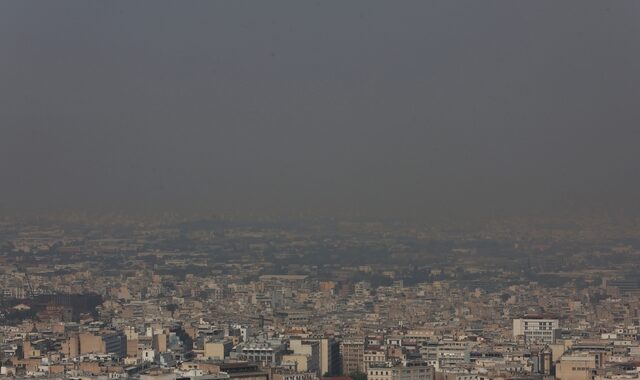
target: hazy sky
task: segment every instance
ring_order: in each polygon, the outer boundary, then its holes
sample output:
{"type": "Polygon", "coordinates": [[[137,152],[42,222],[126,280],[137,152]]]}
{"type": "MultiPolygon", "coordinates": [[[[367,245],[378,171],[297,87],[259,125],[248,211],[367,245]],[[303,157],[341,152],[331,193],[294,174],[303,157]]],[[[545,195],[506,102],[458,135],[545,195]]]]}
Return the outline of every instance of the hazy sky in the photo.
{"type": "Polygon", "coordinates": [[[558,210],[606,205],[613,208],[637,208],[640,189],[640,6],[639,1],[366,1],[102,1],[1,1],[0,10],[0,207],[4,209],[199,209],[267,213],[361,214],[391,216],[461,213],[520,212],[535,209],[558,210]]]}

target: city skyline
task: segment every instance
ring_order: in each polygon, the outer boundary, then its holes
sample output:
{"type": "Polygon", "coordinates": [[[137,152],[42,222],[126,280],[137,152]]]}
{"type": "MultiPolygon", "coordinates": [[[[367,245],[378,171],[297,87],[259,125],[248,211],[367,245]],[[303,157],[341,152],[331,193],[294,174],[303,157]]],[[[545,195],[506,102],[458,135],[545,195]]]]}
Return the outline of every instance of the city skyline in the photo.
{"type": "Polygon", "coordinates": [[[640,1],[471,0],[385,1],[134,1],[0,1],[0,379],[77,380],[640,380],[640,127],[640,1]]]}

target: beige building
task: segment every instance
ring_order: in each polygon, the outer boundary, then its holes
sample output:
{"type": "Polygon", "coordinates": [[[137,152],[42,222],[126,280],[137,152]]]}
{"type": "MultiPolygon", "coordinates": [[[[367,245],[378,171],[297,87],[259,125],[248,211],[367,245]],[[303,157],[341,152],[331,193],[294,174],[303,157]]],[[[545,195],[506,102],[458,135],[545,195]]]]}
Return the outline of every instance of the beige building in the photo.
{"type": "Polygon", "coordinates": [[[23,352],[24,358],[28,359],[31,358],[39,358],[40,356],[40,350],[35,349],[27,339],[23,343],[23,352]]]}
{"type": "Polygon", "coordinates": [[[311,369],[312,365],[312,361],[311,357],[307,355],[297,354],[290,354],[288,355],[283,355],[281,360],[282,366],[289,367],[296,372],[306,373],[307,372],[317,372],[317,367],[315,371],[311,369]]]}
{"type": "Polygon", "coordinates": [[[126,356],[130,358],[137,358],[139,354],[138,340],[136,339],[128,339],[126,342],[126,356]]]}
{"type": "Polygon", "coordinates": [[[204,358],[212,360],[223,360],[228,357],[231,352],[233,348],[233,342],[226,340],[225,341],[215,342],[211,342],[205,343],[204,348],[204,358]]]}
{"type": "Polygon", "coordinates": [[[385,348],[381,347],[370,347],[365,349],[363,353],[363,364],[364,372],[366,373],[372,364],[373,365],[380,363],[384,363],[387,361],[387,357],[385,348]]]}
{"type": "Polygon", "coordinates": [[[320,374],[323,375],[327,373],[331,375],[338,375],[341,369],[340,366],[340,352],[339,343],[335,339],[331,338],[323,338],[319,340],[320,342],[320,374]]]}
{"type": "Polygon", "coordinates": [[[64,355],[71,358],[93,353],[106,353],[105,345],[101,336],[96,335],[89,333],[78,333],[70,336],[62,345],[62,351],[64,355]]]}
{"type": "Polygon", "coordinates": [[[342,373],[347,374],[355,372],[364,372],[364,339],[356,339],[354,340],[346,340],[340,343],[340,350],[342,362],[342,373]]]}
{"type": "Polygon", "coordinates": [[[286,356],[296,356],[301,355],[307,358],[303,369],[299,367],[298,371],[307,372],[311,372],[319,374],[320,368],[321,342],[316,340],[300,339],[290,339],[289,344],[289,349],[295,354],[286,356]]]}
{"type": "Polygon", "coordinates": [[[322,375],[326,374],[337,375],[340,373],[340,343],[330,336],[330,338],[324,337],[312,337],[304,340],[318,342],[319,344],[319,353],[318,358],[319,374],[322,375]]]}
{"type": "Polygon", "coordinates": [[[155,334],[154,336],[153,334],[152,344],[152,348],[156,351],[162,353],[167,351],[167,346],[168,336],[165,334],[155,334]]]}
{"type": "Polygon", "coordinates": [[[582,353],[580,354],[566,355],[561,357],[560,361],[556,365],[556,380],[588,380],[592,379],[594,372],[597,367],[597,354],[582,353]]]}

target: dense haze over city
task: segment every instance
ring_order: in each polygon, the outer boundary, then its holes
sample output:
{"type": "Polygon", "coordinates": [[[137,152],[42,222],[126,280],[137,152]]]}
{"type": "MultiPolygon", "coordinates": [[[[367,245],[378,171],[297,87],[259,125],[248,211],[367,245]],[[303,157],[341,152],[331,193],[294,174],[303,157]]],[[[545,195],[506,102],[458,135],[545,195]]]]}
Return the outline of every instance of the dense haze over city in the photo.
{"type": "Polygon", "coordinates": [[[640,156],[638,152],[640,109],[640,3],[636,1],[175,1],[0,1],[0,378],[195,380],[640,380],[640,156]]]}
{"type": "Polygon", "coordinates": [[[632,1],[606,2],[410,1],[399,4],[381,1],[325,2],[108,2],[58,1],[54,2],[10,1],[0,4],[0,172],[2,176],[0,207],[7,211],[87,210],[92,211],[202,211],[251,215],[301,215],[391,217],[482,217],[506,214],[638,210],[637,194],[640,188],[637,158],[640,45],[639,3],[632,1]]]}

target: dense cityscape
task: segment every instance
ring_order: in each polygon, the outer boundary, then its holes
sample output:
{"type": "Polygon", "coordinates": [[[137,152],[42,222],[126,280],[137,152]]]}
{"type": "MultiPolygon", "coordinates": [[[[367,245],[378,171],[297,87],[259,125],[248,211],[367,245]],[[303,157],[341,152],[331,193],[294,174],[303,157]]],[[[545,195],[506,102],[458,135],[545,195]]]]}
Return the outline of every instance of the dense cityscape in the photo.
{"type": "Polygon", "coordinates": [[[421,0],[417,1],[77,0],[0,0],[0,380],[640,380],[640,0],[421,0]]]}
{"type": "Polygon", "coordinates": [[[411,224],[386,221],[290,220],[159,217],[137,218],[114,215],[99,218],[71,215],[44,218],[5,218],[0,225],[0,376],[69,379],[208,379],[287,380],[342,379],[365,380],[640,379],[640,221],[600,216],[570,220],[533,218],[497,220],[482,224],[411,224]]]}

